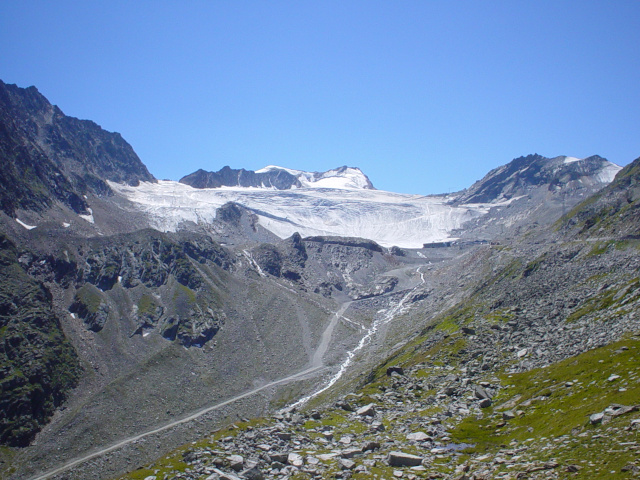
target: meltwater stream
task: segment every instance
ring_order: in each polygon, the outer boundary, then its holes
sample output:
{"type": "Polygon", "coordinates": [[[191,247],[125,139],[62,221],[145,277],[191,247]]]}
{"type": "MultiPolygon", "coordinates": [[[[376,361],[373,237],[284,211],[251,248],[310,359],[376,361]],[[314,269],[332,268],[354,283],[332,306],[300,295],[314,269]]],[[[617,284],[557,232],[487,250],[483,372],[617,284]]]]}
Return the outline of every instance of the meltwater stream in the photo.
{"type": "MultiPolygon", "coordinates": [[[[304,397],[282,410],[289,410],[298,407],[331,388],[344,374],[351,364],[354,356],[368,344],[373,336],[377,333],[379,327],[386,324],[399,314],[404,312],[405,304],[415,290],[425,282],[424,274],[420,271],[420,267],[415,271],[420,274],[421,280],[419,284],[408,291],[397,304],[388,309],[372,323],[367,332],[360,340],[355,348],[347,352],[347,357],[340,366],[339,370],[333,375],[325,386],[305,397],[304,397]]],[[[344,314],[346,309],[344,305],[335,315],[336,319],[344,314]]]]}

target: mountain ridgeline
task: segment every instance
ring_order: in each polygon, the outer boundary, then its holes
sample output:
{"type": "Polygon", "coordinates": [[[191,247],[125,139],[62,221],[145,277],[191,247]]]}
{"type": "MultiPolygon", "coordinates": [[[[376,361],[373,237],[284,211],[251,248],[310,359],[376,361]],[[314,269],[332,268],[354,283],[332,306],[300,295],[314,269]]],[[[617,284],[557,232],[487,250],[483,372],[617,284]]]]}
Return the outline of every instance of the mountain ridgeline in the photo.
{"type": "Polygon", "coordinates": [[[257,171],[241,169],[234,169],[226,166],[217,172],[208,172],[201,169],[180,179],[180,183],[186,184],[198,189],[228,187],[243,187],[264,188],[280,190],[288,190],[294,188],[302,188],[316,184],[320,185],[327,180],[339,180],[340,184],[365,189],[374,189],[370,180],[357,168],[344,166],[327,172],[315,172],[311,173],[291,170],[273,166],[257,171]]]}
{"type": "Polygon", "coordinates": [[[9,479],[48,478],[316,478],[406,478],[550,478],[581,471],[589,478],[608,478],[605,469],[623,479],[640,469],[631,446],[640,418],[638,405],[640,273],[640,158],[622,169],[599,156],[585,158],[525,156],[493,170],[467,190],[445,196],[416,196],[377,191],[361,170],[351,167],[311,173],[271,166],[255,171],[225,167],[217,172],[197,171],[176,182],[157,181],[119,134],[106,132],[93,122],[67,117],[32,87],[26,89],[0,83],[0,271],[0,477],[9,479]],[[605,462],[589,453],[597,443],[610,452],[605,462]]]}
{"type": "Polygon", "coordinates": [[[0,82],[0,153],[3,163],[0,180],[0,208],[10,216],[14,216],[17,209],[23,209],[43,211],[59,202],[78,213],[86,213],[88,206],[83,196],[90,193],[98,195],[112,195],[107,180],[135,185],[142,181],[156,181],[128,143],[117,133],[107,132],[91,121],[66,116],[58,107],[53,105],[33,87],[24,89],[0,82]]]}

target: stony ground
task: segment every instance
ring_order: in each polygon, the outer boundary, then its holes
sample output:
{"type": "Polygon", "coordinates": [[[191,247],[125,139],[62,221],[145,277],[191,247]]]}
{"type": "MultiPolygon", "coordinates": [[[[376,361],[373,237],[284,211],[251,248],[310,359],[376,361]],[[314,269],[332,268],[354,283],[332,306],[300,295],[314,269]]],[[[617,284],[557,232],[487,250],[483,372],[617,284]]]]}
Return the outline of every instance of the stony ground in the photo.
{"type": "Polygon", "coordinates": [[[539,248],[513,256],[515,261],[501,260],[492,277],[470,287],[468,300],[436,316],[423,332],[378,366],[354,392],[329,402],[319,400],[301,411],[289,411],[252,422],[237,423],[196,443],[190,444],[123,478],[132,479],[386,478],[501,479],[538,478],[630,478],[640,475],[640,411],[640,327],[637,316],[640,304],[637,245],[633,243],[597,242],[539,248]]]}

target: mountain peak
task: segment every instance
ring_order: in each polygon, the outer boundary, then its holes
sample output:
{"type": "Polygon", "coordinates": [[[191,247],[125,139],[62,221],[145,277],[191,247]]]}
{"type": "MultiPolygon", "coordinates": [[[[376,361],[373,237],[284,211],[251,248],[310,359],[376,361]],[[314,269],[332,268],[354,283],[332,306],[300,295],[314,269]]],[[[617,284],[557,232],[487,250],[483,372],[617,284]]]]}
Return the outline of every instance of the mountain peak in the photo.
{"type": "Polygon", "coordinates": [[[359,168],[344,166],[323,172],[309,172],[272,165],[254,171],[242,169],[233,169],[228,166],[224,167],[217,172],[208,172],[201,169],[182,178],[180,182],[196,188],[215,188],[226,187],[259,188],[282,190],[286,190],[294,188],[323,188],[346,189],[374,189],[370,180],[359,168]]]}
{"type": "Polygon", "coordinates": [[[518,157],[507,164],[492,170],[482,179],[476,182],[458,199],[458,203],[489,203],[506,200],[526,194],[530,188],[548,185],[549,189],[567,188],[580,188],[598,184],[605,185],[611,182],[621,168],[596,154],[582,159],[566,156],[548,158],[535,153],[527,156],[518,157]]]}

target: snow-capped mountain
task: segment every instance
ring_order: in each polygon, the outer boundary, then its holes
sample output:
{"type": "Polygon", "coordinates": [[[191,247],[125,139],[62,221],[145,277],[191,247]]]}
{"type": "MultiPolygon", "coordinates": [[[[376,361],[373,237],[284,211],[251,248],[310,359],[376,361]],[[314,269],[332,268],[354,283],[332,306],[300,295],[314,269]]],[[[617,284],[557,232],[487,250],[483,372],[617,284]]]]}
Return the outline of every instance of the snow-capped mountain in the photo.
{"type": "Polygon", "coordinates": [[[375,189],[369,179],[359,168],[344,166],[324,172],[307,172],[275,166],[268,166],[255,172],[258,173],[269,173],[285,171],[296,177],[302,187],[317,188],[356,189],[375,189]]]}
{"type": "Polygon", "coordinates": [[[597,155],[581,159],[565,156],[560,156],[553,158],[547,158],[536,154],[516,158],[511,162],[492,170],[482,179],[476,182],[457,199],[458,203],[483,203],[501,201],[528,194],[531,189],[544,185],[548,185],[549,190],[564,188],[572,190],[599,185],[601,186],[612,182],[616,174],[621,170],[621,166],[616,165],[597,155]]]}
{"type": "Polygon", "coordinates": [[[256,171],[241,169],[234,169],[227,166],[216,172],[209,172],[201,169],[182,178],[180,182],[196,188],[248,187],[277,190],[286,190],[305,187],[310,188],[363,189],[374,189],[373,185],[365,174],[358,168],[344,166],[324,172],[308,172],[275,166],[269,166],[256,171]]]}

